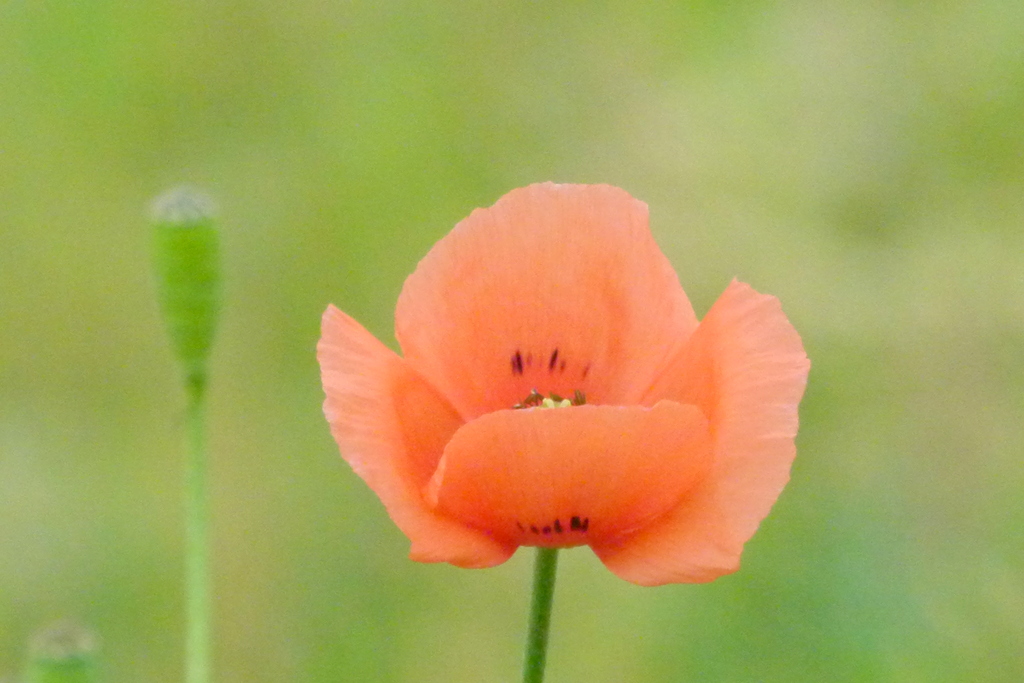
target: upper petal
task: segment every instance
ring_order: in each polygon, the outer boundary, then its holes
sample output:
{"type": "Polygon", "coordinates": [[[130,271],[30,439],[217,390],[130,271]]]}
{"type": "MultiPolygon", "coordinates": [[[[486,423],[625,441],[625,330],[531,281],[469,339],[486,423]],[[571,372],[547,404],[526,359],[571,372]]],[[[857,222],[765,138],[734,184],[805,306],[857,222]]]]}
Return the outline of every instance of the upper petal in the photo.
{"type": "Polygon", "coordinates": [[[649,233],[647,206],[618,188],[602,185],[560,185],[545,183],[511,191],[489,209],[478,209],[433,247],[406,282],[396,310],[396,334],[408,362],[446,396],[465,419],[517,404],[533,389],[567,395],[581,389],[591,403],[635,404],[657,371],[694,330],[697,320],[674,272],[649,233]]]}
{"type": "Polygon", "coordinates": [[[429,486],[427,499],[435,502],[439,511],[515,544],[560,547],[584,544],[610,544],[646,525],[676,505],[699,478],[710,458],[710,439],[705,418],[698,408],[665,400],[652,407],[588,406],[548,409],[505,410],[487,414],[461,427],[446,447],[441,463],[429,486]]]}
{"type": "Polygon", "coordinates": [[[678,507],[658,521],[617,546],[595,549],[608,567],[623,578],[646,585],[686,581],[708,581],[738,568],[741,551],[788,481],[798,423],[798,405],[805,388],[809,365],[801,340],[774,297],[759,294],[747,285],[734,280],[708,313],[693,336],[645,397],[645,403],[667,398],[700,405],[708,417],[714,441],[714,455],[710,471],[678,507]]]}
{"type": "Polygon", "coordinates": [[[497,542],[485,534],[438,515],[426,505],[421,490],[435,470],[445,444],[462,422],[449,404],[396,354],[388,349],[353,319],[330,305],[322,318],[322,335],[317,348],[325,394],[324,412],[344,458],[381,499],[395,523],[412,542],[411,558],[422,561],[444,561],[467,567],[490,566],[504,562],[516,547],[497,542]]]}

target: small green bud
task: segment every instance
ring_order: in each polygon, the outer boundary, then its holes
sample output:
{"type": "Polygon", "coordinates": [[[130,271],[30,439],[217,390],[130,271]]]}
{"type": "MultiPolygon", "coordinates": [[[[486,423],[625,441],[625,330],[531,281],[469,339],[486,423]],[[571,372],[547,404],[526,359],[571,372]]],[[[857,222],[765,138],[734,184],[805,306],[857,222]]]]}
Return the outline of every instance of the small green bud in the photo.
{"type": "Polygon", "coordinates": [[[30,645],[30,659],[26,676],[26,683],[90,683],[95,680],[95,659],[98,646],[97,639],[93,633],[72,621],[60,621],[35,634],[30,645]]]}
{"type": "Polygon", "coordinates": [[[159,298],[172,344],[190,383],[201,383],[205,375],[205,363],[213,340],[220,304],[219,242],[213,219],[213,204],[207,196],[193,188],[179,187],[168,191],[154,201],[152,214],[155,238],[155,265],[159,298]]]}

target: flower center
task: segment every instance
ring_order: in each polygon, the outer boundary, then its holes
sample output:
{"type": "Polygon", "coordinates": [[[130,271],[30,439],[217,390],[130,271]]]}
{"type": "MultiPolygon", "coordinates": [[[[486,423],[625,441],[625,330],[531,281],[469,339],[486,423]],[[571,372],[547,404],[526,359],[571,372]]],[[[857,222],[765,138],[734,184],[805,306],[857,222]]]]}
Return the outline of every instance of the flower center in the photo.
{"type": "Polygon", "coordinates": [[[575,390],[571,399],[565,398],[553,392],[546,397],[535,389],[532,389],[526,398],[517,404],[513,405],[513,409],[540,408],[563,408],[582,405],[586,404],[586,398],[584,393],[579,390],[575,390]]]}

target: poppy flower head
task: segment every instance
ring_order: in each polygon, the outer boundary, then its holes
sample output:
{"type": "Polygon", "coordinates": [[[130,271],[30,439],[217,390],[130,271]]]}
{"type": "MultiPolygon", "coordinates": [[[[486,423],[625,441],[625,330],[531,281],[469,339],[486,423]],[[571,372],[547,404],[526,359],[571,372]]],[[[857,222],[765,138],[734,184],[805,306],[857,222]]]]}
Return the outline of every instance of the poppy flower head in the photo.
{"type": "Polygon", "coordinates": [[[477,568],[502,563],[521,545],[552,547],[591,546],[606,565],[623,578],[642,584],[708,580],[737,569],[741,550],[784,486],[793,456],[799,403],[809,366],[799,338],[775,300],[734,281],[699,325],[675,274],[648,231],[646,205],[614,187],[544,183],[512,191],[489,209],[477,209],[434,247],[407,280],[396,309],[396,334],[404,356],[394,354],[351,318],[329,306],[318,351],[326,397],[324,410],[344,458],[379,496],[395,522],[412,541],[411,557],[477,568]]]}

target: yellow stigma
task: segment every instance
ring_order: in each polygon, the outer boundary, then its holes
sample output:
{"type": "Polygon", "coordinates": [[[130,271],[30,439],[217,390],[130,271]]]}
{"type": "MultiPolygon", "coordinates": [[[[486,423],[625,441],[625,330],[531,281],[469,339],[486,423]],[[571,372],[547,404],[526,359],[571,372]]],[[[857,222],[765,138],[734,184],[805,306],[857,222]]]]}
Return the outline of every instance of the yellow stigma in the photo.
{"type": "Polygon", "coordinates": [[[556,401],[550,398],[545,398],[541,401],[540,408],[563,408],[573,406],[571,399],[563,399],[559,401],[556,401]]]}

